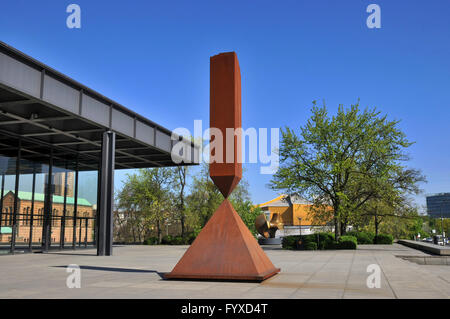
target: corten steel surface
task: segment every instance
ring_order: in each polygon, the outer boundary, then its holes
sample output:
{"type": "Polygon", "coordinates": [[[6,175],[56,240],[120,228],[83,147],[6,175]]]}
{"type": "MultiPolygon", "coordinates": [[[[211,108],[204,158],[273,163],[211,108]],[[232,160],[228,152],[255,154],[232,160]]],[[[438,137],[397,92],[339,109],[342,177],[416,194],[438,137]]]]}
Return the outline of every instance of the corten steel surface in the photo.
{"type": "Polygon", "coordinates": [[[217,128],[222,132],[223,140],[223,163],[216,162],[210,163],[210,176],[226,199],[242,177],[241,140],[238,136],[233,135],[234,141],[227,140],[226,128],[230,128],[234,129],[242,127],[241,120],[241,80],[239,64],[236,53],[235,52],[224,53],[211,57],[210,64],[210,128],[217,128]],[[227,151],[234,151],[233,161],[227,162],[227,151]],[[227,150],[231,145],[233,146],[231,149],[227,150]]]}
{"type": "MultiPolygon", "coordinates": [[[[234,160],[227,163],[210,163],[210,176],[225,198],[220,206],[202,230],[196,239],[171,272],[164,276],[169,279],[239,280],[250,281],[262,281],[278,273],[280,269],[275,267],[269,259],[227,199],[242,177],[242,166],[240,158],[241,137],[234,137],[234,160]]],[[[210,126],[220,129],[225,140],[227,128],[241,128],[241,88],[239,64],[235,52],[218,54],[210,59],[210,70],[211,74],[210,126]]],[[[227,152],[226,142],[224,143],[223,153],[225,161],[227,152]]]]}
{"type": "Polygon", "coordinates": [[[259,245],[240,217],[227,199],[225,199],[179,262],[170,274],[165,276],[169,278],[214,279],[249,280],[261,281],[270,277],[277,273],[280,269],[276,269],[265,253],[259,245]]]}

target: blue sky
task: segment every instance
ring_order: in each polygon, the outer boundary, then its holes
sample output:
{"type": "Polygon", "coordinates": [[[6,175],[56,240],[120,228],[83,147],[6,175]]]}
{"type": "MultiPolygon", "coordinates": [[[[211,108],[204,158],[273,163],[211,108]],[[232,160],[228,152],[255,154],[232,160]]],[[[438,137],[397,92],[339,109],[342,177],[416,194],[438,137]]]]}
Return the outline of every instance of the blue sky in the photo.
{"type": "MultiPolygon", "coordinates": [[[[361,1],[311,1],[195,1],[35,1],[3,0],[0,15],[0,39],[9,44],[169,129],[186,127],[193,131],[193,120],[200,119],[209,124],[209,57],[223,51],[237,51],[242,75],[242,118],[244,127],[301,127],[310,115],[311,100],[325,101],[333,113],[340,104],[348,105],[360,98],[362,106],[375,106],[392,119],[401,119],[401,127],[415,144],[410,149],[410,166],[421,169],[429,180],[423,187],[426,193],[450,191],[450,106],[450,4],[449,0],[419,1],[361,1]],[[66,8],[71,2],[80,5],[82,25],[80,30],[66,28],[66,8]],[[366,8],[371,2],[381,6],[381,29],[369,29],[366,25],[366,8]]],[[[259,164],[246,164],[245,168],[253,202],[264,202],[277,195],[266,186],[272,176],[259,174],[259,164]]],[[[116,187],[120,186],[124,173],[116,173],[116,187]]],[[[422,195],[417,200],[421,205],[425,202],[422,195]]]]}

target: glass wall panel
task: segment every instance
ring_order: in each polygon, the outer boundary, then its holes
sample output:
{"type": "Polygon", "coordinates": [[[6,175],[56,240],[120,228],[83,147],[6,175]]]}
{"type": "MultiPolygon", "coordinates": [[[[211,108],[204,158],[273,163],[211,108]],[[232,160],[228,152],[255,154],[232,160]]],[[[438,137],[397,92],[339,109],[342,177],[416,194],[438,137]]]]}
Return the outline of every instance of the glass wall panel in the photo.
{"type": "MultiPolygon", "coordinates": [[[[15,252],[25,252],[31,249],[40,249],[42,241],[43,212],[45,195],[45,182],[48,171],[48,165],[36,163],[29,160],[24,159],[20,161],[19,171],[18,204],[16,227],[15,252]]],[[[11,194],[14,195],[14,187],[11,194]]]]}
{"type": "Polygon", "coordinates": [[[83,171],[79,173],[78,196],[77,206],[76,223],[76,247],[86,247],[95,244],[97,205],[97,195],[98,175],[98,171],[83,171]]]}
{"type": "Polygon", "coordinates": [[[75,180],[75,171],[68,166],[64,171],[58,178],[65,187],[63,186],[60,191],[62,197],[59,201],[60,203],[58,204],[62,212],[61,221],[60,238],[61,236],[60,247],[62,248],[67,247],[71,248],[73,240],[73,220],[74,202],[75,180]]]}
{"type": "Polygon", "coordinates": [[[11,244],[13,223],[14,196],[16,169],[16,157],[0,156],[0,160],[1,190],[0,189],[1,194],[0,209],[1,213],[0,218],[0,253],[9,253],[11,244]]]}
{"type": "Polygon", "coordinates": [[[86,247],[95,245],[96,239],[97,196],[98,170],[92,170],[95,166],[91,164],[80,165],[78,174],[76,160],[68,160],[65,153],[63,158],[58,150],[54,150],[52,164],[50,168],[49,154],[44,151],[37,152],[32,150],[40,149],[27,145],[21,150],[21,159],[17,170],[17,160],[19,141],[13,137],[3,137],[3,141],[8,141],[8,145],[0,143],[0,254],[28,252],[43,249],[44,235],[48,234],[49,249],[56,249],[86,247]],[[92,169],[86,172],[86,168],[92,169]],[[76,183],[78,177],[78,188],[76,183]]]}

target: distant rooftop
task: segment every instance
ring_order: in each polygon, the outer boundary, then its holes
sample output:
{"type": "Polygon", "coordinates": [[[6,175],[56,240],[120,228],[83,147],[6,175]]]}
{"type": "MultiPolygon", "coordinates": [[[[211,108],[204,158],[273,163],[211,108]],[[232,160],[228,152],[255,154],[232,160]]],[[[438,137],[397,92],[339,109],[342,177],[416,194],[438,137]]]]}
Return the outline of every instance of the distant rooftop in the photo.
{"type": "MultiPolygon", "coordinates": [[[[31,201],[32,199],[32,192],[19,191],[18,194],[18,198],[21,200],[27,200],[31,201]]],[[[87,206],[92,207],[92,204],[87,200],[83,198],[78,197],[77,205],[80,206],[87,206]]],[[[34,200],[39,202],[43,202],[45,199],[45,194],[41,193],[35,193],[34,196],[34,200]]],[[[53,195],[53,203],[63,204],[64,202],[64,196],[53,195]]],[[[74,202],[75,198],[73,197],[66,197],[66,204],[69,205],[74,205],[74,202]]],[[[12,193],[14,195],[14,191],[5,191],[5,197],[8,193],[12,193]]]]}
{"type": "Polygon", "coordinates": [[[308,205],[312,203],[303,198],[297,195],[293,195],[291,196],[284,194],[281,195],[267,202],[266,202],[259,205],[257,206],[262,208],[267,207],[287,207],[294,204],[304,205],[308,205]]]}

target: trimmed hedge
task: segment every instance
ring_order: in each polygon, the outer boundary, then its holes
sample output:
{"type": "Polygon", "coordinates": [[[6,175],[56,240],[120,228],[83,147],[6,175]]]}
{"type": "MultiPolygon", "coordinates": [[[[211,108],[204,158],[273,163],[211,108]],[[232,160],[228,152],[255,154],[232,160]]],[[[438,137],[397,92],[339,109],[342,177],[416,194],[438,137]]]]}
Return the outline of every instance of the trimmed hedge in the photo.
{"type": "Polygon", "coordinates": [[[377,236],[375,236],[373,244],[392,244],[393,242],[393,236],[389,234],[380,234],[377,236]]]}
{"type": "Polygon", "coordinates": [[[357,247],[357,239],[355,236],[351,236],[345,235],[347,236],[342,236],[340,237],[338,242],[337,249],[356,249],[357,247]]]}
{"type": "MultiPolygon", "coordinates": [[[[174,236],[168,235],[163,237],[161,241],[162,246],[163,245],[189,245],[193,243],[197,236],[199,232],[191,232],[186,234],[184,238],[180,236],[174,236]]],[[[158,243],[158,238],[156,237],[150,237],[146,239],[145,239],[143,243],[145,245],[157,245],[158,243]]]]}
{"type": "Polygon", "coordinates": [[[327,249],[333,249],[331,248],[326,248],[330,246],[330,243],[334,243],[334,234],[332,233],[327,233],[322,232],[315,235],[318,236],[318,249],[322,250],[327,249]]]}
{"type": "Polygon", "coordinates": [[[300,238],[300,236],[286,236],[282,238],[282,248],[285,249],[292,250],[297,249],[297,243],[300,238]]]}
{"type": "Polygon", "coordinates": [[[317,250],[318,247],[316,242],[308,242],[304,245],[304,249],[307,250],[317,250]]]}
{"type": "Polygon", "coordinates": [[[357,244],[373,244],[373,242],[375,234],[367,232],[363,232],[351,231],[349,232],[347,232],[346,235],[353,236],[357,238],[357,244]]]}
{"type": "Polygon", "coordinates": [[[150,237],[146,239],[145,239],[143,243],[145,245],[157,245],[158,243],[158,238],[156,237],[150,237]]]}
{"type": "Polygon", "coordinates": [[[317,234],[289,236],[283,237],[282,241],[282,245],[283,249],[294,250],[311,250],[346,249],[356,249],[357,245],[357,241],[356,237],[352,236],[342,236],[337,243],[334,240],[334,234],[330,233],[317,233],[317,234]]]}

